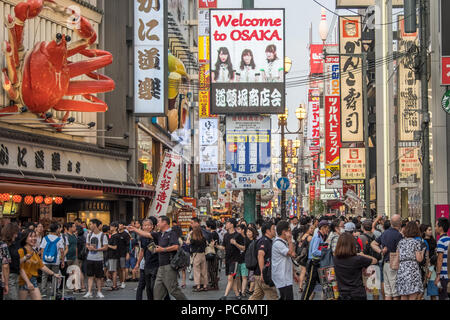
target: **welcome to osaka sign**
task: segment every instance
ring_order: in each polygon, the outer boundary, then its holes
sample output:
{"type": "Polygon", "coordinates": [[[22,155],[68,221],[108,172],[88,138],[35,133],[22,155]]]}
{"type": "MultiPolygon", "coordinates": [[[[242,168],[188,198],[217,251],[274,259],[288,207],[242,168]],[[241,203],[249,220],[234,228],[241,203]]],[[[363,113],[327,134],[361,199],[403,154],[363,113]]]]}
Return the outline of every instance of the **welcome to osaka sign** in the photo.
{"type": "Polygon", "coordinates": [[[236,9],[210,9],[211,51],[210,55],[211,85],[211,114],[279,114],[285,111],[285,71],[284,67],[285,51],[285,44],[284,9],[252,9],[248,10],[236,9]]]}

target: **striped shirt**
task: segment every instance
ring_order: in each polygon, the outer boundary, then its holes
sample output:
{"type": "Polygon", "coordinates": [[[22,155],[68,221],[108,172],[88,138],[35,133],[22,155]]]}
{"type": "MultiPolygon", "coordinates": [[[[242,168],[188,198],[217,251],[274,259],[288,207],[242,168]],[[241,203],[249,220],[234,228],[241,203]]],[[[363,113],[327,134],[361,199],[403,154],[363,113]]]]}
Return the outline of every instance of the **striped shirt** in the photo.
{"type": "Polygon", "coordinates": [[[439,240],[437,244],[437,253],[443,253],[443,260],[440,275],[440,277],[444,279],[448,279],[447,268],[448,248],[450,241],[450,237],[448,236],[444,236],[439,239],[439,240]]]}

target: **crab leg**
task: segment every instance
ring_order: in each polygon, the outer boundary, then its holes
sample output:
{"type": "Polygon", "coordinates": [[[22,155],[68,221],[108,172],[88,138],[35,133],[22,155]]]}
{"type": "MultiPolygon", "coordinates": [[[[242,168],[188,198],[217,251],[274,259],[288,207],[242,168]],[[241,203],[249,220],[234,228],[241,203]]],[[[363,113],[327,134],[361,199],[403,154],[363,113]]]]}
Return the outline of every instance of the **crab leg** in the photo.
{"type": "Polygon", "coordinates": [[[3,69],[2,78],[2,82],[4,90],[6,91],[10,99],[15,101],[19,98],[19,94],[18,92],[11,82],[7,74],[7,69],[3,69]]]}
{"type": "Polygon", "coordinates": [[[104,67],[112,63],[113,59],[112,54],[106,51],[98,50],[82,50],[80,53],[88,57],[93,57],[90,59],[86,60],[69,64],[69,72],[70,78],[73,78],[104,67]]]}
{"type": "Polygon", "coordinates": [[[94,96],[86,93],[83,97],[91,102],[75,100],[68,100],[64,99],[60,101],[57,105],[52,108],[58,111],[63,111],[86,112],[107,112],[108,108],[107,104],[103,101],[94,96]]]}

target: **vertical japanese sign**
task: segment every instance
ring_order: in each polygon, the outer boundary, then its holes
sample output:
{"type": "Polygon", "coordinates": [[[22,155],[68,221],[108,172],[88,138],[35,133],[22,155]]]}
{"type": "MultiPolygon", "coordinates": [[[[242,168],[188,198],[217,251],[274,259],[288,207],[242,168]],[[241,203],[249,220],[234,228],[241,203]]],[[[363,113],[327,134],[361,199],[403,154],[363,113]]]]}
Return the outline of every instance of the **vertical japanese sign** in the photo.
{"type": "MultiPolygon", "coordinates": [[[[413,55],[407,54],[400,60],[398,73],[399,89],[399,110],[398,117],[399,141],[414,141],[414,131],[420,131],[419,112],[416,110],[420,109],[420,81],[416,80],[414,68],[415,63],[413,55]]],[[[407,53],[412,46],[419,46],[418,36],[418,32],[411,34],[406,34],[404,31],[404,21],[403,16],[399,16],[399,29],[400,38],[398,47],[400,53],[407,53]]]]}
{"type": "Polygon", "coordinates": [[[341,166],[340,171],[340,175],[342,180],[357,180],[363,184],[366,174],[366,167],[365,148],[341,148],[340,151],[341,166]]]}
{"type": "Polygon", "coordinates": [[[207,118],[205,119],[200,119],[199,124],[199,132],[200,158],[200,173],[216,173],[218,170],[218,118],[207,118]]]}
{"type": "Polygon", "coordinates": [[[341,142],[341,126],[340,93],[340,75],[339,56],[327,56],[325,62],[325,116],[325,170],[325,187],[329,189],[339,188],[342,187],[342,183],[338,180],[340,176],[339,161],[341,142]]]}
{"type": "Polygon", "coordinates": [[[399,147],[399,180],[402,182],[413,180],[416,180],[413,178],[419,179],[421,178],[422,168],[421,164],[419,160],[419,154],[420,150],[419,147],[399,147]]]}
{"type": "Polygon", "coordinates": [[[271,118],[262,116],[243,115],[241,116],[230,116],[226,118],[226,189],[272,189],[271,168],[271,118]]]}
{"type": "Polygon", "coordinates": [[[210,9],[211,51],[211,113],[216,114],[279,114],[284,112],[285,106],[285,77],[284,66],[285,50],[284,9],[252,9],[248,10],[238,9],[210,9]]]}
{"type": "Polygon", "coordinates": [[[137,115],[144,116],[150,116],[165,115],[168,108],[167,90],[168,76],[166,70],[167,56],[168,52],[167,23],[167,1],[155,0],[134,0],[134,50],[135,54],[134,63],[134,111],[137,115]]]}
{"type": "Polygon", "coordinates": [[[322,44],[311,44],[310,47],[310,74],[322,74],[324,69],[323,68],[323,51],[324,45],[322,44]]]}
{"type": "Polygon", "coordinates": [[[363,142],[364,138],[363,97],[362,56],[356,56],[362,53],[361,34],[361,16],[339,16],[340,36],[340,52],[341,56],[340,63],[341,85],[341,136],[342,142],[363,142]]]}
{"type": "MultiPolygon", "coordinates": [[[[198,11],[198,42],[199,82],[199,118],[207,118],[211,117],[210,112],[210,46],[210,24],[209,20],[210,16],[208,8],[214,7],[214,3],[210,3],[206,0],[203,2],[199,1],[199,8],[206,8],[198,11]]],[[[217,6],[216,2],[215,6],[217,6]]]]}
{"type": "Polygon", "coordinates": [[[311,154],[320,152],[320,91],[317,89],[309,89],[308,92],[308,134],[307,136],[308,140],[309,150],[311,154]]]}
{"type": "Polygon", "coordinates": [[[226,187],[227,183],[226,175],[226,171],[218,171],[218,201],[221,206],[226,207],[231,201],[231,195],[232,191],[227,189],[226,187]]]}
{"type": "Polygon", "coordinates": [[[151,216],[158,216],[165,215],[169,204],[175,181],[176,181],[178,171],[181,160],[181,156],[175,153],[165,152],[164,160],[161,166],[155,191],[155,197],[153,200],[151,208],[149,214],[151,216]]]}

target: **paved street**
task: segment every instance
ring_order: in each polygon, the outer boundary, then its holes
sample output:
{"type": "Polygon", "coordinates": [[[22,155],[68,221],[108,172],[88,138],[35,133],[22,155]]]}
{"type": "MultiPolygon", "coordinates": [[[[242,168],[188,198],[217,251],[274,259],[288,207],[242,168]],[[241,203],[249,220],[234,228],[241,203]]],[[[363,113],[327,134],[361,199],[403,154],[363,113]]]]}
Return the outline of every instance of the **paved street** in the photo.
{"type": "MultiPolygon", "coordinates": [[[[194,281],[187,279],[186,288],[182,289],[185,294],[189,300],[217,300],[223,296],[227,283],[225,274],[224,270],[220,273],[219,290],[215,291],[211,291],[195,293],[192,290],[194,285],[194,281]]],[[[126,288],[111,292],[108,288],[104,288],[102,292],[105,296],[105,300],[135,300],[136,296],[136,290],[138,283],[136,282],[126,282],[126,288]]],[[[320,286],[317,286],[314,300],[320,300],[321,294],[321,290],[320,286]]],[[[296,300],[299,300],[298,291],[298,286],[295,286],[294,295],[296,300]]],[[[228,300],[235,300],[234,290],[228,295],[228,300]]],[[[83,300],[83,294],[78,294],[74,296],[79,300],[83,300]]],[[[146,298],[145,289],[144,291],[144,301],[146,298]]],[[[96,300],[95,295],[95,289],[94,292],[94,300],[96,300]]],[[[181,278],[178,283],[181,284],[181,278]]]]}

